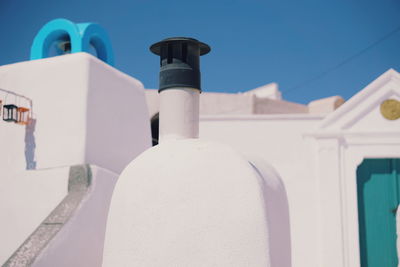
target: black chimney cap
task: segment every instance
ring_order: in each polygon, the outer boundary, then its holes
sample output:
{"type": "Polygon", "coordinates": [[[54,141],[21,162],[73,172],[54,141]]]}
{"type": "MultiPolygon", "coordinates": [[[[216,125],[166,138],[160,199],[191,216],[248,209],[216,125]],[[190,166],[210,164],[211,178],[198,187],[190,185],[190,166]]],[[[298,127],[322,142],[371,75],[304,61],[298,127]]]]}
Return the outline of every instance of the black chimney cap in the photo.
{"type": "Polygon", "coordinates": [[[165,89],[177,87],[187,87],[199,89],[201,92],[200,76],[199,57],[210,52],[210,47],[206,44],[192,38],[180,37],[175,37],[171,38],[168,38],[154,44],[150,47],[150,51],[160,56],[160,71],[159,92],[165,89]]]}
{"type": "Polygon", "coordinates": [[[204,55],[210,52],[211,50],[210,46],[193,38],[185,37],[170,37],[172,38],[167,38],[163,40],[152,45],[151,44],[150,51],[157,55],[160,55],[161,51],[161,47],[164,43],[173,42],[192,42],[199,45],[200,49],[200,56],[204,55]]]}

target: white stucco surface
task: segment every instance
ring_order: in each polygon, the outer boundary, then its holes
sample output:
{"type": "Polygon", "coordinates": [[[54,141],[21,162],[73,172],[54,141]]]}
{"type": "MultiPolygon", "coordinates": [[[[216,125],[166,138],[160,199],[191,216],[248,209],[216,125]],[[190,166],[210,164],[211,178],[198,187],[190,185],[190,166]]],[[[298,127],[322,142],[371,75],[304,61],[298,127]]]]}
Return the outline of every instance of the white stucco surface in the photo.
{"type": "MultiPolygon", "coordinates": [[[[274,216],[274,210],[267,211],[266,185],[263,181],[266,171],[257,169],[256,165],[252,166],[245,158],[226,145],[193,139],[165,142],[147,151],[133,161],[120,176],[113,194],[107,226],[103,266],[258,266],[289,266],[290,261],[289,248],[283,247],[279,255],[288,256],[289,259],[275,258],[272,263],[268,216],[274,216]]],[[[285,203],[277,201],[285,213],[285,203]]],[[[285,221],[281,227],[289,224],[285,221]]],[[[277,182],[280,177],[273,177],[277,182]]],[[[280,188],[280,194],[285,191],[280,188]]],[[[287,234],[283,239],[287,241],[287,234]]],[[[283,186],[278,183],[276,187],[283,186]]]]}
{"type": "Polygon", "coordinates": [[[203,93],[200,97],[200,140],[168,141],[143,153],[151,144],[149,117],[158,112],[159,102],[157,91],[145,91],[141,83],[85,53],[75,54],[0,66],[0,99],[5,104],[14,104],[32,109],[33,121],[28,127],[0,120],[0,238],[0,264],[6,260],[66,196],[69,166],[79,164],[93,164],[93,185],[73,217],[48,245],[33,266],[100,266],[104,254],[104,266],[229,266],[356,267],[360,265],[356,172],[358,166],[366,158],[400,158],[400,119],[389,121],[382,116],[379,104],[388,99],[400,100],[400,74],[391,69],[342,105],[342,98],[334,97],[311,102],[308,106],[283,101],[277,86],[269,85],[241,94],[203,93]],[[109,202],[117,177],[128,163],[113,194],[106,236],[104,232],[109,202]],[[107,241],[103,254],[103,239],[107,241]],[[285,115],[272,113],[299,113],[285,115]]]}
{"type": "Polygon", "coordinates": [[[92,179],[91,185],[84,200],[83,200],[78,208],[70,219],[51,241],[38,257],[32,266],[37,267],[52,267],[56,266],[61,267],[73,267],[101,266],[105,233],[106,220],[112,193],[118,177],[118,175],[107,170],[91,165],[92,179]]]}
{"type": "Polygon", "coordinates": [[[0,99],[5,104],[12,104],[32,110],[32,122],[26,126],[0,120],[0,203],[0,238],[0,263],[4,262],[41,223],[66,195],[68,178],[69,166],[83,164],[96,164],[102,168],[118,174],[134,158],[151,145],[150,125],[143,86],[139,81],[113,68],[89,54],[83,53],[73,54],[0,66],[0,99]]]}
{"type": "Polygon", "coordinates": [[[394,70],[388,70],[341,106],[333,113],[327,116],[308,137],[315,141],[316,147],[315,174],[318,180],[317,188],[318,196],[317,201],[322,204],[318,206],[318,213],[320,225],[318,242],[319,266],[338,266],[351,267],[360,265],[357,195],[357,182],[356,171],[358,166],[367,158],[400,158],[400,120],[388,120],[381,115],[380,108],[381,103],[388,99],[399,99],[400,93],[400,74],[394,70]]]}
{"type": "MultiPolygon", "coordinates": [[[[272,83],[261,87],[241,93],[228,93],[206,92],[203,91],[200,96],[200,115],[231,115],[272,114],[283,114],[304,113],[308,113],[308,106],[301,104],[282,100],[281,94],[276,84],[272,83]]],[[[151,117],[159,112],[160,100],[157,90],[146,89],[146,99],[151,117]]]]}
{"type": "Polygon", "coordinates": [[[67,195],[67,189],[69,169],[67,166],[62,168],[34,171],[7,172],[6,168],[1,168],[0,203],[0,210],[1,214],[0,227],[0,234],[1,238],[0,247],[0,264],[4,263],[25,240],[39,225],[61,201],[67,195]]]}
{"type": "Polygon", "coordinates": [[[237,115],[215,116],[200,116],[200,138],[209,140],[213,140],[227,144],[247,155],[258,155],[276,169],[283,181],[288,197],[289,205],[292,252],[292,266],[318,266],[316,256],[318,233],[314,230],[318,228],[317,216],[317,193],[315,189],[317,181],[313,173],[314,144],[302,136],[308,132],[312,132],[324,117],[319,115],[298,114],[290,115],[265,115],[241,116],[237,115]]]}
{"type": "Polygon", "coordinates": [[[345,101],[342,97],[338,96],[331,96],[333,97],[329,97],[312,101],[308,104],[308,109],[309,113],[314,114],[325,114],[333,112],[335,110],[342,105],[345,101]]]}
{"type": "Polygon", "coordinates": [[[246,158],[254,168],[255,172],[259,175],[262,182],[263,194],[265,203],[265,207],[267,215],[267,219],[269,242],[271,266],[287,266],[287,267],[291,266],[291,257],[292,259],[291,246],[290,218],[287,195],[284,184],[276,170],[257,155],[247,155],[246,158]]]}
{"type": "MultiPolygon", "coordinates": [[[[115,69],[96,58],[86,53],[75,53],[73,54],[0,66],[0,89],[13,92],[31,99],[33,112],[33,117],[36,121],[35,127],[32,138],[36,146],[33,151],[36,168],[49,168],[89,163],[98,165],[115,172],[120,173],[129,161],[151,145],[149,117],[146,106],[143,85],[137,80],[115,69]]],[[[0,97],[8,103],[27,106],[21,98],[0,90],[0,97]]],[[[1,127],[10,127],[10,123],[1,121],[1,127]]],[[[15,157],[9,157],[14,161],[20,159],[15,157]]],[[[24,138],[17,141],[24,144],[24,138]]]]}
{"type": "Polygon", "coordinates": [[[248,154],[258,154],[275,168],[282,178],[288,195],[290,219],[293,266],[355,267],[360,265],[356,170],[365,158],[400,158],[400,127],[399,120],[387,120],[382,115],[380,106],[383,101],[390,99],[400,100],[400,74],[394,70],[389,70],[383,74],[337,109],[334,108],[342,102],[340,98],[334,97],[312,103],[315,113],[331,112],[326,115],[309,114],[289,115],[247,115],[201,116],[200,121],[200,137],[209,140],[215,140],[226,143],[248,154]]]}
{"type": "Polygon", "coordinates": [[[257,96],[259,98],[266,98],[270,99],[281,100],[282,98],[282,94],[277,83],[271,83],[264,85],[248,91],[245,92],[248,94],[253,94],[257,96]]]}

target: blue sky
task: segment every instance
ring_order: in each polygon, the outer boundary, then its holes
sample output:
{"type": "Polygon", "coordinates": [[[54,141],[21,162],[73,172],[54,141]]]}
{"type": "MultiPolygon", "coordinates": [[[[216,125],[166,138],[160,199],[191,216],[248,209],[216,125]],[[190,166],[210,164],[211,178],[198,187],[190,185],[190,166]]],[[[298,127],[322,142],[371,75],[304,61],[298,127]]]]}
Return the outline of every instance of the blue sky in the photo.
{"type": "Polygon", "coordinates": [[[77,22],[97,22],[105,28],[111,38],[117,68],[143,82],[146,88],[158,88],[158,58],[149,52],[150,45],[164,38],[175,36],[183,36],[194,37],[212,46],[211,53],[203,57],[201,63],[203,91],[243,92],[271,82],[278,83],[285,99],[306,104],[314,99],[336,95],[340,95],[347,99],[388,69],[393,68],[400,72],[400,30],[393,32],[400,27],[400,0],[305,0],[301,1],[267,0],[176,1],[172,0],[115,0],[111,1],[91,0],[72,0],[66,1],[44,0],[0,0],[0,65],[21,61],[28,60],[30,47],[35,35],[46,22],[55,18],[64,18],[77,22]],[[386,36],[385,40],[375,43],[386,36]]]}

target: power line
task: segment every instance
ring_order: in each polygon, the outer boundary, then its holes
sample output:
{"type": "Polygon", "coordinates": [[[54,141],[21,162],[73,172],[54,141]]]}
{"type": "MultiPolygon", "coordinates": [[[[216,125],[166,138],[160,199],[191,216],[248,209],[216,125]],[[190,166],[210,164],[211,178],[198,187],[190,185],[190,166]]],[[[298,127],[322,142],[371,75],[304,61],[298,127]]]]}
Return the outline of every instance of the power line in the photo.
{"type": "Polygon", "coordinates": [[[399,26],[390,32],[362,50],[339,63],[315,76],[309,79],[304,81],[297,85],[292,87],[285,91],[282,92],[284,93],[288,93],[293,91],[316,80],[317,80],[333,71],[339,68],[358,57],[370,49],[389,38],[396,33],[400,31],[400,26],[399,26]]]}

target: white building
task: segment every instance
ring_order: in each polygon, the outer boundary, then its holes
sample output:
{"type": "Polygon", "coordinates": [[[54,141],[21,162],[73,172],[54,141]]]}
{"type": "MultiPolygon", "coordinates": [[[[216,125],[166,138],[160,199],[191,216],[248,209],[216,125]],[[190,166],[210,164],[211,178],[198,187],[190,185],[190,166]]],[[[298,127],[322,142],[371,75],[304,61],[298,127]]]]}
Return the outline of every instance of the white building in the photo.
{"type": "MultiPolygon", "coordinates": [[[[277,93],[277,86],[273,84],[266,86],[266,97],[259,100],[257,89],[240,94],[202,94],[200,125],[200,138],[225,143],[248,155],[259,155],[276,169],[284,183],[289,201],[290,214],[293,266],[360,266],[360,253],[366,258],[367,248],[360,252],[359,235],[358,202],[362,203],[364,198],[373,198],[364,209],[377,209],[372,205],[379,201],[378,197],[384,198],[388,192],[367,192],[357,200],[357,179],[365,179],[362,172],[369,172],[371,177],[379,176],[376,171],[399,177],[400,143],[400,78],[399,73],[394,70],[389,70],[341,106],[344,100],[338,96],[311,102],[308,106],[282,101],[279,93],[272,94],[269,90],[277,93]]],[[[380,245],[368,249],[389,250],[390,246],[382,246],[380,239],[386,238],[395,246],[396,238],[395,219],[392,212],[398,205],[398,199],[393,202],[381,204],[388,212],[384,214],[374,215],[364,214],[363,224],[370,223],[361,234],[380,245]],[[369,216],[384,216],[390,226],[379,230],[379,222],[372,222],[369,216]],[[365,231],[377,231],[372,234],[365,231]],[[382,237],[382,232],[388,236],[382,237]]],[[[151,114],[156,113],[154,91],[147,94],[151,114]]],[[[359,190],[363,190],[361,182],[358,183],[359,190]]],[[[395,256],[387,254],[388,258],[395,256]]],[[[383,259],[377,258],[378,263],[383,259]]]]}
{"type": "MultiPolygon", "coordinates": [[[[154,232],[143,232],[139,229],[120,233],[120,241],[109,235],[105,253],[108,262],[113,262],[113,252],[149,260],[144,266],[151,266],[152,258],[167,257],[164,252],[204,245],[204,252],[191,251],[193,260],[205,254],[204,262],[198,260],[189,264],[186,256],[166,266],[212,266],[213,262],[226,263],[228,247],[215,247],[214,254],[208,249],[219,240],[228,238],[237,266],[245,266],[246,256],[256,261],[249,261],[247,266],[291,266],[298,267],[321,266],[367,266],[395,266],[397,262],[395,212],[399,203],[398,182],[400,176],[400,74],[394,70],[387,71],[346,102],[339,97],[318,100],[305,105],[284,101],[275,83],[240,94],[202,93],[200,97],[200,141],[190,140],[168,143],[151,148],[150,120],[158,113],[158,96],[155,90],[145,90],[140,82],[84,52],[69,55],[0,66],[0,98],[3,106],[11,104],[29,109],[31,119],[27,125],[0,120],[0,211],[2,215],[0,226],[0,262],[8,266],[101,266],[107,214],[114,186],[123,169],[140,154],[135,163],[142,170],[128,168],[124,173],[126,182],[114,192],[114,198],[123,204],[125,199],[118,196],[121,189],[128,193],[131,182],[140,181],[132,190],[139,206],[134,206],[143,219],[154,220],[161,215],[146,214],[146,203],[155,199],[141,192],[170,192],[153,205],[169,209],[178,203],[171,200],[172,195],[187,193],[191,200],[181,209],[192,216],[190,205],[204,204],[206,208],[197,214],[218,214],[227,209],[227,216],[214,221],[215,228],[205,228],[206,223],[188,219],[181,227],[177,227],[179,212],[161,228],[155,224],[154,232]],[[205,236],[211,238],[200,244],[190,236],[178,236],[177,245],[159,244],[160,255],[147,254],[137,239],[159,235],[161,240],[168,240],[171,229],[198,233],[197,240],[205,236]],[[276,236],[268,222],[288,212],[290,229],[276,236]],[[215,180],[200,181],[184,192],[180,186],[187,181],[179,179],[195,170],[195,177],[210,177],[215,180]],[[288,210],[282,205],[268,205],[276,201],[273,180],[281,198],[286,193],[288,210]],[[243,201],[221,201],[221,197],[231,194],[233,190],[244,195],[243,201]],[[139,190],[148,180],[128,180],[144,173],[153,180],[146,191],[139,190]],[[290,240],[289,247],[278,248],[279,236],[286,236],[290,240]],[[252,239],[247,239],[251,234],[238,238],[248,226],[255,231],[252,239]],[[161,169],[161,161],[169,162],[176,172],[166,172],[172,168],[161,169]],[[243,224],[231,225],[238,214],[244,214],[243,224]],[[249,184],[260,176],[266,181],[266,185],[249,184]],[[260,198],[251,199],[255,191],[267,188],[260,198]],[[250,161],[261,174],[256,175],[247,168],[250,161]],[[123,243],[129,244],[126,251],[114,251],[123,243]],[[151,186],[162,186],[164,191],[153,191],[151,186]],[[261,199],[266,200],[268,206],[262,211],[261,199]],[[254,158],[269,164],[256,164],[254,158]],[[236,187],[223,186],[232,182],[236,187]],[[180,168],[177,159],[186,167],[180,168]],[[195,152],[203,147],[206,152],[195,152]],[[216,191],[207,193],[214,186],[216,191]],[[236,238],[229,239],[236,232],[236,238]],[[195,189],[207,185],[199,191],[195,189]],[[251,218],[259,218],[256,223],[251,218]]],[[[112,224],[127,230],[138,222],[136,215],[112,211],[112,224]]],[[[149,221],[142,221],[141,228],[149,221]]]]}
{"type": "Polygon", "coordinates": [[[75,54],[0,66],[0,98],[4,105],[13,104],[29,109],[31,120],[27,125],[4,121],[4,108],[0,125],[1,152],[0,159],[0,209],[2,216],[0,227],[0,262],[9,266],[101,266],[105,224],[111,192],[119,174],[128,163],[151,145],[150,129],[143,85],[137,80],[124,74],[85,52],[75,54]],[[81,257],[80,253],[85,253],[87,257],[81,257]]]}

